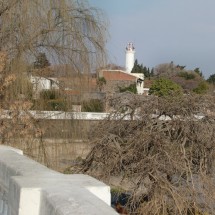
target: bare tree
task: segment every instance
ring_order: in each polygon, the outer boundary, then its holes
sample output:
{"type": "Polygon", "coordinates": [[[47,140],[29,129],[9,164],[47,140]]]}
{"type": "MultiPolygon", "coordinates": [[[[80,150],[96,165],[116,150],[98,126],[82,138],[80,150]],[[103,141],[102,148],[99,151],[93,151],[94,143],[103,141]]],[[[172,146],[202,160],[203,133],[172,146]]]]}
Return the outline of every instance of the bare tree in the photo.
{"type": "MultiPolygon", "coordinates": [[[[66,75],[72,77],[74,73],[90,73],[95,66],[102,66],[105,59],[105,47],[107,31],[107,23],[102,12],[90,6],[86,0],[0,0],[0,52],[5,54],[7,59],[4,58],[0,75],[1,87],[0,92],[1,94],[0,101],[3,109],[10,110],[12,120],[4,120],[0,132],[2,143],[20,147],[28,154],[37,159],[28,149],[32,149],[38,152],[37,155],[41,155],[40,148],[44,147],[41,140],[45,129],[39,127],[44,124],[33,119],[28,113],[34,102],[31,93],[32,87],[29,83],[27,74],[36,58],[40,53],[44,53],[51,64],[62,66],[69,64],[73,71],[68,70],[66,75]],[[27,146],[23,139],[23,137],[32,143],[27,146]],[[13,77],[9,85],[5,85],[9,79],[5,77],[13,77]],[[24,111],[28,115],[19,115],[24,111]],[[39,141],[35,141],[33,137],[38,137],[39,141]],[[21,133],[20,138],[13,139],[21,133]],[[18,145],[19,139],[22,145],[18,145]],[[27,138],[29,134],[32,138],[27,138]]],[[[59,133],[63,130],[72,130],[69,128],[60,128],[59,133]]],[[[62,123],[62,126],[66,125],[70,125],[73,123],[62,123]]],[[[53,130],[53,125],[51,128],[45,130],[53,130]]]]}
{"type": "Polygon", "coordinates": [[[1,0],[0,5],[0,19],[1,23],[0,38],[1,43],[0,45],[1,51],[7,51],[8,55],[15,60],[23,58],[30,60],[41,52],[45,53],[51,61],[49,62],[60,63],[69,63],[74,65],[74,68],[84,71],[88,69],[104,56],[105,43],[106,39],[105,35],[106,29],[106,23],[100,12],[88,5],[86,1],[62,0],[50,0],[46,1],[40,0],[34,0],[30,1],[26,0],[1,0]]]}
{"type": "Polygon", "coordinates": [[[141,100],[132,96],[127,96],[127,101],[116,100],[118,109],[107,119],[100,123],[98,127],[94,128],[92,135],[92,142],[95,146],[81,165],[81,172],[87,173],[102,180],[111,185],[120,187],[130,193],[130,199],[128,200],[127,207],[131,214],[167,215],[179,214],[183,215],[200,214],[215,214],[214,210],[215,194],[214,176],[215,140],[214,96],[201,96],[189,95],[191,96],[157,98],[159,97],[146,97],[141,100]],[[125,115],[130,114],[134,116],[125,120],[125,115]],[[123,112],[123,107],[130,107],[127,112],[123,112]]]}

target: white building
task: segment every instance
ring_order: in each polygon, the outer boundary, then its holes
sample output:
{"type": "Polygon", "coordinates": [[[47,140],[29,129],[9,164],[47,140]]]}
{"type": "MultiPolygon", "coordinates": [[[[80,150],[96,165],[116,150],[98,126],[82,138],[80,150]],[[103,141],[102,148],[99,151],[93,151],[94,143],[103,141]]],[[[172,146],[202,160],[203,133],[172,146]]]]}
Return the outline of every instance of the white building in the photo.
{"type": "Polygon", "coordinates": [[[126,48],[126,66],[125,64],[126,71],[127,73],[131,73],[131,72],[133,68],[135,59],[134,60],[135,49],[133,43],[128,43],[127,47],[126,48]]]}
{"type": "Polygon", "coordinates": [[[34,97],[37,98],[39,97],[40,92],[44,90],[59,89],[59,80],[58,82],[57,78],[48,78],[37,76],[30,76],[30,81],[33,85],[34,97]]]}
{"type": "Polygon", "coordinates": [[[139,94],[143,94],[144,92],[144,74],[140,73],[131,73],[132,70],[134,66],[135,58],[135,49],[133,43],[129,42],[126,48],[126,60],[125,64],[126,72],[133,76],[134,76],[138,79],[136,79],[136,83],[137,93],[139,94]]]}
{"type": "Polygon", "coordinates": [[[98,76],[100,78],[105,78],[106,82],[106,83],[103,90],[106,92],[116,92],[119,88],[127,87],[131,85],[136,84],[137,93],[141,95],[144,94],[144,74],[140,73],[131,73],[132,70],[134,66],[135,58],[134,53],[135,55],[135,49],[133,45],[133,43],[128,43],[127,47],[126,48],[126,53],[125,70],[119,69],[120,68],[114,69],[104,69],[99,71],[98,76]]]}

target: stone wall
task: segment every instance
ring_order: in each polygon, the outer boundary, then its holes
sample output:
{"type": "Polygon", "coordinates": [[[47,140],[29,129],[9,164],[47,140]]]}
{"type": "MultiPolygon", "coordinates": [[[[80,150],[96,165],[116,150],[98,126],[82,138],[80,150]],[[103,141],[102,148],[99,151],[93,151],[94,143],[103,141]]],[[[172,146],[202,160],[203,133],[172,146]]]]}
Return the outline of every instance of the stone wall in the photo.
{"type": "Polygon", "coordinates": [[[10,147],[0,146],[0,215],[78,215],[92,214],[97,215],[108,215],[117,214],[110,206],[110,202],[111,198],[110,193],[110,187],[99,181],[89,176],[80,174],[70,175],[65,175],[54,171],[30,159],[22,154],[22,151],[10,147]]]}
{"type": "Polygon", "coordinates": [[[136,84],[136,82],[135,81],[127,80],[108,80],[104,86],[103,89],[104,92],[109,93],[116,93],[120,92],[120,88],[123,88],[128,87],[132,84],[136,84]]]}

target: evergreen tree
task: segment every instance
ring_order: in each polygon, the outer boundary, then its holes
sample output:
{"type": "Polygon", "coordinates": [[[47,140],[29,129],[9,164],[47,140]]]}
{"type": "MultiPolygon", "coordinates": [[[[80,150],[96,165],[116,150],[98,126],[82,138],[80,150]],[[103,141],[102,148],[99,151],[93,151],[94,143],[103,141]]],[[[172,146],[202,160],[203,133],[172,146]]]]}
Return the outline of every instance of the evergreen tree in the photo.
{"type": "Polygon", "coordinates": [[[207,92],[209,88],[209,87],[206,81],[201,81],[195,89],[193,89],[193,93],[194,92],[198,94],[203,94],[207,93],[207,92]]]}
{"type": "Polygon", "coordinates": [[[134,66],[131,72],[132,73],[143,73],[143,67],[142,69],[143,66],[139,64],[138,63],[137,58],[134,63],[134,66]]]}
{"type": "Polygon", "coordinates": [[[195,68],[194,71],[195,72],[201,77],[203,77],[203,75],[199,68],[195,68]]]}
{"type": "Polygon", "coordinates": [[[143,73],[145,78],[151,78],[149,77],[153,76],[151,72],[150,74],[150,69],[145,66],[143,68],[143,64],[139,64],[137,60],[137,58],[134,63],[134,66],[131,72],[132,73],[143,73]]]}
{"type": "Polygon", "coordinates": [[[207,83],[208,82],[211,84],[215,85],[215,74],[214,74],[210,75],[211,76],[207,79],[207,83]]]}
{"type": "Polygon", "coordinates": [[[178,95],[182,95],[182,90],[181,86],[170,80],[171,79],[159,78],[161,79],[156,79],[153,83],[149,91],[149,94],[153,94],[157,96],[167,96],[178,95]]]}
{"type": "Polygon", "coordinates": [[[150,72],[150,76],[153,77],[154,75],[154,68],[152,68],[150,72]]]}
{"type": "Polygon", "coordinates": [[[34,63],[34,68],[36,69],[40,69],[45,68],[49,66],[50,66],[50,64],[47,58],[45,53],[39,53],[37,57],[36,56],[36,61],[34,63]]]}

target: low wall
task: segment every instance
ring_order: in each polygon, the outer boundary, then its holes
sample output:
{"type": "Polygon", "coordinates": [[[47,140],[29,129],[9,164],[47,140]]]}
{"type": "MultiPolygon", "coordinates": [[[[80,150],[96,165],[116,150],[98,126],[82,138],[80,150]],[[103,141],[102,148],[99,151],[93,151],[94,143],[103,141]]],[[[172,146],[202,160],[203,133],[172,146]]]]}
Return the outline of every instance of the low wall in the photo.
{"type": "Polygon", "coordinates": [[[30,159],[22,154],[22,151],[6,146],[0,146],[0,215],[78,215],[88,215],[92,214],[97,215],[108,215],[117,214],[110,206],[111,197],[110,194],[110,187],[99,181],[89,176],[81,174],[65,175],[54,171],[30,159]]]}
{"type": "MultiPolygon", "coordinates": [[[[108,117],[109,115],[109,113],[105,113],[89,112],[73,112],[55,111],[38,111],[30,110],[26,112],[20,112],[20,116],[24,115],[27,113],[29,114],[36,119],[50,119],[72,120],[70,119],[79,120],[102,120],[108,117]]],[[[0,118],[11,119],[11,111],[7,110],[5,110],[1,112],[1,114],[0,118]]]]}
{"type": "MultiPolygon", "coordinates": [[[[110,117],[110,113],[106,113],[90,112],[74,112],[54,111],[36,111],[30,110],[28,111],[20,111],[19,115],[20,117],[26,114],[28,114],[32,116],[32,117],[36,119],[51,120],[89,120],[94,121],[108,119],[106,118],[110,117]]],[[[0,120],[1,119],[12,119],[11,112],[12,111],[6,110],[5,110],[1,112],[0,120]]],[[[123,114],[119,114],[116,116],[111,116],[111,119],[114,120],[122,119],[125,120],[131,120],[131,118],[128,113],[127,117],[123,114]]],[[[137,119],[139,118],[138,115],[135,115],[137,119]]]]}

